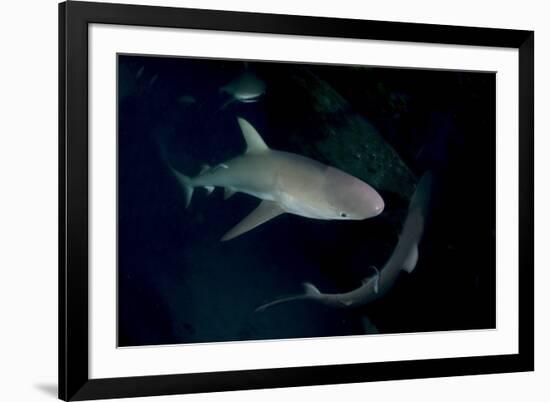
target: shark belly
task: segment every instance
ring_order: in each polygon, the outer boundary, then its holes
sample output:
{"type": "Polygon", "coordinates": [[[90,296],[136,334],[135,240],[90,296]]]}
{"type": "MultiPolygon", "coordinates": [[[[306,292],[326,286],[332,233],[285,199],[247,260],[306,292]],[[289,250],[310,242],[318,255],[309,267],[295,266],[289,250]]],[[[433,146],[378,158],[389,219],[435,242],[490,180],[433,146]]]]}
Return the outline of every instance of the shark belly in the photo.
{"type": "Polygon", "coordinates": [[[281,191],[277,193],[276,200],[285,212],[309,218],[316,219],[327,219],[323,209],[302,200],[289,193],[281,191]]]}
{"type": "Polygon", "coordinates": [[[309,218],[318,219],[328,219],[327,210],[329,206],[324,198],[324,173],[326,166],[316,161],[294,154],[282,152],[278,152],[277,156],[280,160],[279,168],[276,175],[275,182],[275,200],[285,212],[309,218]]]}

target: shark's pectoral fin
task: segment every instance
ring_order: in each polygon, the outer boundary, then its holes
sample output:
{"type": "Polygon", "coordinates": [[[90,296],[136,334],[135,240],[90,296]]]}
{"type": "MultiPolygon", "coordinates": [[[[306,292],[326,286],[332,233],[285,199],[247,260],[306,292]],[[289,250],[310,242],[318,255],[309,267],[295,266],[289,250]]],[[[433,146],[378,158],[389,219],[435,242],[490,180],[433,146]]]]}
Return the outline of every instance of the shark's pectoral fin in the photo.
{"type": "Polygon", "coordinates": [[[284,212],[278,204],[272,201],[265,201],[265,200],[260,203],[258,207],[247,216],[239,223],[225,234],[221,239],[223,241],[229,240],[238,236],[258,226],[267,221],[276,217],[284,212]]]}
{"type": "Polygon", "coordinates": [[[238,117],[237,119],[243,135],[247,145],[246,153],[259,153],[264,152],[269,150],[268,146],[265,143],[258,132],[256,130],[249,122],[241,117],[238,117]]]}
{"type": "Polygon", "coordinates": [[[418,247],[415,243],[410,250],[406,258],[403,263],[402,268],[404,270],[409,273],[413,271],[416,266],[418,259],[418,247]]]}
{"type": "Polygon", "coordinates": [[[353,300],[349,299],[344,299],[340,300],[341,304],[345,306],[346,307],[348,307],[352,305],[353,304],[353,300]]]}

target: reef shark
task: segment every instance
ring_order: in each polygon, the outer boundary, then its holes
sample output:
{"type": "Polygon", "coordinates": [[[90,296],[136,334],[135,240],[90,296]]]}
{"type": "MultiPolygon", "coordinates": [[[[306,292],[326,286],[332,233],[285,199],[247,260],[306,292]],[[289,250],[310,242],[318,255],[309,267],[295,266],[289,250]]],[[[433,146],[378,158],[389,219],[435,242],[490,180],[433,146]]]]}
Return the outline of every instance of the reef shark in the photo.
{"type": "Polygon", "coordinates": [[[220,88],[220,93],[227,93],[231,98],[223,104],[220,109],[223,109],[232,103],[236,101],[244,103],[248,103],[257,102],[266,91],[266,84],[258,77],[249,71],[245,71],[239,76],[220,88]]]}
{"type": "Polygon", "coordinates": [[[397,244],[387,262],[380,270],[374,266],[370,267],[375,273],[364,279],[361,286],[349,292],[332,294],[323,293],[311,283],[304,283],[304,294],[282,298],[263,305],[256,309],[257,313],[279,304],[299,300],[312,300],[331,307],[344,308],[359,307],[369,303],[383,296],[391,288],[401,271],[412,272],[416,266],[418,258],[418,246],[423,234],[430,198],[433,179],[431,173],[427,172],[423,175],[418,184],[409,206],[406,219],[397,244]]]}
{"type": "Polygon", "coordinates": [[[262,200],[258,207],[222,237],[222,241],[234,238],[284,213],[289,213],[315,219],[334,220],[360,220],[376,216],[381,213],[384,207],[383,200],[376,190],[366,183],[336,168],[328,166],[312,159],[296,154],[270,149],[253,126],[245,119],[238,117],[238,122],[247,146],[245,153],[211,168],[206,165],[198,176],[191,178],[172,168],[171,169],[184,190],[187,208],[190,203],[195,188],[206,188],[210,193],[216,187],[224,187],[226,199],[236,192],[249,194],[262,200]]]}

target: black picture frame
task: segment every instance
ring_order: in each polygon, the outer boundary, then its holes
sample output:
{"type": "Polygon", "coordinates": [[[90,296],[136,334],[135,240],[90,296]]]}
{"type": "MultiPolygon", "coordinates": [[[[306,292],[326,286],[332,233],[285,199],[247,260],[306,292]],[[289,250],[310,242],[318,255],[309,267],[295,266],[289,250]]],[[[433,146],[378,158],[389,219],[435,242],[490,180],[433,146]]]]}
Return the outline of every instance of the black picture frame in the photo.
{"type": "Polygon", "coordinates": [[[534,148],[534,32],[528,31],[358,20],[145,6],[71,1],[59,4],[59,398],[65,400],[81,400],[282,387],[496,373],[534,371],[534,148]],[[88,234],[88,27],[91,23],[265,33],[412,42],[515,48],[519,51],[519,258],[519,342],[517,354],[420,360],[218,372],[96,379],[89,379],[88,268],[89,255],[88,234]]]}

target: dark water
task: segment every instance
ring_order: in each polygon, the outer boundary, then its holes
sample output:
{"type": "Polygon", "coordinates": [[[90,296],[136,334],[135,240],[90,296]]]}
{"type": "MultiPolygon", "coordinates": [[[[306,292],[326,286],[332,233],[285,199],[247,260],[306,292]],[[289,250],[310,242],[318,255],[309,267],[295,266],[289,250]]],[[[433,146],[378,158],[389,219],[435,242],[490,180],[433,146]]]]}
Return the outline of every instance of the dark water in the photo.
{"type": "Polygon", "coordinates": [[[119,56],[118,143],[118,296],[119,346],[330,336],[370,333],[392,333],[487,328],[495,327],[495,75],[482,73],[267,63],[151,57],[119,56]],[[253,124],[270,147],[304,155],[339,168],[372,184],[384,198],[386,207],[380,216],[362,221],[322,221],[286,214],[228,242],[219,242],[220,237],[257,206],[259,199],[240,193],[225,201],[219,188],[211,196],[196,188],[190,207],[186,209],[182,189],[166,165],[164,158],[180,171],[194,177],[204,163],[215,165],[242,153],[245,146],[235,116],[243,116],[253,124]],[[360,309],[334,309],[306,301],[285,304],[254,314],[256,307],[281,296],[300,293],[305,280],[313,283],[326,293],[340,293],[358,287],[372,265],[383,266],[395,246],[416,181],[426,169],[437,175],[429,223],[420,247],[418,264],[412,274],[402,273],[390,294],[360,309]],[[222,108],[229,98],[218,90],[247,69],[266,83],[266,94],[256,103],[233,102],[222,108]]]}

